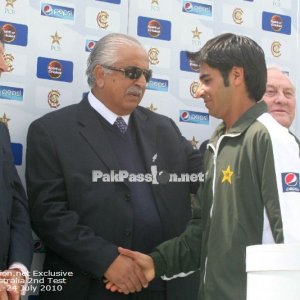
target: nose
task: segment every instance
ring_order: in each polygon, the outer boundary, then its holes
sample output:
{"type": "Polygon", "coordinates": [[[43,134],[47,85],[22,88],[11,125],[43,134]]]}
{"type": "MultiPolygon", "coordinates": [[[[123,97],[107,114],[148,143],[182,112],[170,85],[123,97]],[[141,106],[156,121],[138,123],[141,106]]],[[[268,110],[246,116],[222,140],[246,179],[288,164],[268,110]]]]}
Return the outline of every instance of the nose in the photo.
{"type": "Polygon", "coordinates": [[[201,83],[200,81],[199,83],[195,94],[196,98],[203,98],[204,92],[204,88],[202,84],[201,83]]]}
{"type": "Polygon", "coordinates": [[[287,98],[282,90],[279,90],[277,93],[276,97],[274,102],[277,103],[281,104],[285,104],[289,101],[288,100],[287,98]]]}
{"type": "Polygon", "coordinates": [[[0,55],[0,70],[1,74],[3,72],[7,72],[9,68],[4,59],[4,55],[0,55]]]}
{"type": "Polygon", "coordinates": [[[139,78],[135,80],[135,84],[141,88],[143,88],[143,90],[146,86],[147,82],[144,74],[142,74],[139,78]]]}

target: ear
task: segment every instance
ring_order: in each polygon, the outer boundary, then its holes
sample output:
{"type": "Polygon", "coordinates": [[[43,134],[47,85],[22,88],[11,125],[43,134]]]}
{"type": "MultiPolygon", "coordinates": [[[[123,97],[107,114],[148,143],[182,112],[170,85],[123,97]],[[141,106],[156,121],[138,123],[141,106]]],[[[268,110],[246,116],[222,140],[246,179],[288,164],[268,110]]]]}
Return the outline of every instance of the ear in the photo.
{"type": "Polygon", "coordinates": [[[95,81],[97,86],[101,88],[104,86],[104,81],[105,73],[102,66],[98,65],[96,65],[93,72],[94,74],[95,81]]]}
{"type": "Polygon", "coordinates": [[[241,85],[239,84],[244,83],[244,69],[241,67],[234,66],[231,71],[230,74],[230,76],[232,80],[233,84],[237,85],[241,85]]]}

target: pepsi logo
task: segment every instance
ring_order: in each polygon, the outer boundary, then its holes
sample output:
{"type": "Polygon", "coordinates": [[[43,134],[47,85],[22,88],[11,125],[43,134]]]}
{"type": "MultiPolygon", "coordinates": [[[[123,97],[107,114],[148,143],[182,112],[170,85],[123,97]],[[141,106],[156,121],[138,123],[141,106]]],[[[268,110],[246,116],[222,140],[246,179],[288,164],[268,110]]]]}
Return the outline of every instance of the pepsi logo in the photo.
{"type": "Polygon", "coordinates": [[[92,51],[95,46],[96,42],[94,41],[88,41],[87,45],[87,49],[90,51],[92,51]]]}
{"type": "Polygon", "coordinates": [[[298,183],[298,179],[295,173],[287,173],[284,178],[285,184],[288,186],[296,186],[298,183]]]}
{"type": "Polygon", "coordinates": [[[182,120],[188,120],[190,117],[190,115],[188,111],[183,111],[180,116],[182,120]]]}
{"type": "Polygon", "coordinates": [[[186,2],[184,5],[184,10],[187,11],[191,11],[193,8],[193,6],[191,2],[186,2]]]}
{"type": "Polygon", "coordinates": [[[52,11],[52,6],[48,4],[45,4],[42,8],[42,12],[46,15],[50,15],[51,14],[53,10],[52,11]]]}

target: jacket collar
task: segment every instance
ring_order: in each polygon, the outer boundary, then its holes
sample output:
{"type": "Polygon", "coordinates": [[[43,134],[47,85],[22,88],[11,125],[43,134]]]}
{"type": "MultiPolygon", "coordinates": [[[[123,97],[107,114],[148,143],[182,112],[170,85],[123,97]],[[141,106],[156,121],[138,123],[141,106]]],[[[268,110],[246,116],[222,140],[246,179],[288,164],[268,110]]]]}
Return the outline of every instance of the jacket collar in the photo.
{"type": "Polygon", "coordinates": [[[111,170],[119,170],[120,168],[117,159],[111,146],[108,142],[105,137],[105,132],[103,127],[99,123],[100,121],[97,116],[97,112],[91,107],[86,96],[78,105],[78,109],[77,116],[79,127],[79,132],[90,146],[101,161],[111,170]]]}
{"type": "MultiPolygon", "coordinates": [[[[87,97],[85,97],[78,105],[78,111],[77,115],[80,133],[91,147],[102,162],[111,170],[119,170],[120,168],[112,147],[105,138],[105,132],[102,126],[99,126],[99,120],[97,117],[97,113],[89,104],[87,97]]],[[[141,149],[144,156],[146,168],[149,172],[153,156],[157,152],[156,141],[156,129],[153,120],[151,123],[150,117],[146,110],[139,107],[138,106],[131,115],[131,120],[129,121],[134,123],[140,144],[141,149]]]]}
{"type": "MultiPolygon", "coordinates": [[[[234,134],[232,135],[240,134],[247,130],[250,125],[254,122],[255,122],[258,117],[264,113],[267,112],[267,106],[265,102],[264,101],[260,101],[247,110],[235,123],[227,132],[226,135],[229,134],[227,135],[234,134]]],[[[225,125],[223,121],[216,129],[214,135],[213,133],[213,137],[218,137],[224,134],[226,126],[225,125]]]]}

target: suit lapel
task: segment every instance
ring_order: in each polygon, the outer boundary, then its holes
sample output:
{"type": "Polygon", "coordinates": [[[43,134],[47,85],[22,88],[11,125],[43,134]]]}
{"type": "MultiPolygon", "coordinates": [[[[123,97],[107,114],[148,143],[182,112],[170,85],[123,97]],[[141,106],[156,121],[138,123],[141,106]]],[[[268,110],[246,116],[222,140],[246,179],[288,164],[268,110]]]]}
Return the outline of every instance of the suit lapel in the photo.
{"type": "Polygon", "coordinates": [[[94,151],[101,161],[111,170],[119,170],[120,168],[116,157],[110,143],[107,141],[106,136],[104,129],[96,115],[97,114],[94,110],[90,105],[86,97],[79,103],[78,110],[78,115],[79,131],[89,145],[94,151]]]}
{"type": "Polygon", "coordinates": [[[149,116],[144,112],[138,108],[132,113],[133,122],[135,122],[135,126],[143,155],[144,155],[146,170],[148,172],[150,172],[150,166],[154,164],[153,158],[157,152],[157,132],[156,128],[153,123],[149,120],[149,116]]]}
{"type": "MultiPolygon", "coordinates": [[[[105,132],[98,119],[96,113],[90,105],[86,97],[79,104],[78,109],[78,120],[80,133],[102,162],[111,170],[119,170],[120,167],[113,149],[105,136],[105,132]]],[[[150,166],[157,163],[153,159],[156,154],[157,156],[157,130],[153,123],[149,121],[149,115],[138,108],[132,113],[132,120],[134,123],[142,151],[145,161],[146,171],[150,172],[150,166]]]]}
{"type": "MultiPolygon", "coordinates": [[[[135,123],[137,133],[143,155],[145,160],[146,172],[151,174],[157,177],[157,173],[154,175],[151,170],[152,165],[156,171],[153,172],[160,172],[163,163],[160,156],[158,144],[158,139],[159,129],[156,124],[155,121],[151,120],[151,115],[149,115],[144,111],[137,108],[132,115],[133,119],[135,123]]],[[[153,198],[157,206],[159,214],[163,215],[165,210],[164,205],[166,197],[165,193],[165,189],[161,188],[161,184],[157,184],[157,178],[153,178],[154,181],[152,182],[151,186],[154,196],[153,198]]],[[[163,221],[164,218],[161,218],[164,229],[165,227],[163,221]]]]}

